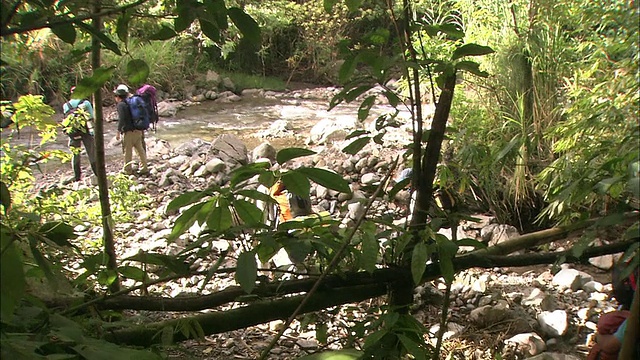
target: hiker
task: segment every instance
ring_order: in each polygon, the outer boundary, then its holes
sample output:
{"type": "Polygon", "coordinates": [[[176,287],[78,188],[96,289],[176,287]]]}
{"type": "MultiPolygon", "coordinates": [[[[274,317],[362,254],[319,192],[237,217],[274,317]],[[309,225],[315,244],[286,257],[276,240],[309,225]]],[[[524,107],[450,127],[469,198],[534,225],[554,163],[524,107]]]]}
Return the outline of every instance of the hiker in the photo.
{"type": "Polygon", "coordinates": [[[291,220],[299,216],[306,216],[312,214],[311,204],[309,200],[295,194],[289,192],[286,188],[285,184],[279,179],[270,189],[269,192],[270,196],[275,199],[278,204],[279,222],[283,222],[291,220]]]}
{"type": "Polygon", "coordinates": [[[118,130],[116,134],[116,140],[120,140],[122,134],[123,140],[123,146],[125,161],[124,171],[127,175],[133,173],[131,164],[132,160],[132,153],[134,147],[143,165],[138,174],[145,175],[149,173],[147,162],[147,158],[144,143],[144,131],[135,129],[133,123],[131,112],[128,104],[126,100],[129,96],[129,90],[126,85],[122,84],[115,89],[114,93],[117,104],[118,122],[118,130]]]}
{"type": "MultiPolygon", "coordinates": [[[[636,291],[639,272],[638,266],[630,275],[623,279],[619,275],[627,264],[620,262],[614,265],[612,287],[613,285],[613,295],[620,305],[618,310],[600,315],[597,325],[596,338],[596,343],[590,350],[586,360],[613,360],[618,359],[627,325],[634,293],[636,291]]],[[[636,345],[640,344],[637,340],[636,345]]]]}
{"type": "Polygon", "coordinates": [[[63,111],[65,118],[62,123],[65,132],[69,137],[69,141],[68,145],[72,153],[72,168],[74,172],[74,182],[80,181],[81,177],[81,144],[85,144],[84,145],[93,173],[97,175],[96,166],[96,160],[94,136],[93,124],[94,114],[92,105],[90,101],[86,99],[80,99],[74,98],[73,94],[75,86],[70,89],[71,99],[63,105],[63,111]]]}

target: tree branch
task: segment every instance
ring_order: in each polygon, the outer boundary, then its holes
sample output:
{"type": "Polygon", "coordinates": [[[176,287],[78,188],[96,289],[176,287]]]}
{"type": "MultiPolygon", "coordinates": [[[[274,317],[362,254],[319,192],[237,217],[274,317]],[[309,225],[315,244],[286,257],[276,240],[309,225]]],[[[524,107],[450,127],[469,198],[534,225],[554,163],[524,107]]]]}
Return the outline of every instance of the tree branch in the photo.
{"type": "Polygon", "coordinates": [[[79,22],[90,19],[94,17],[102,17],[118,13],[130,8],[136,7],[146,2],[148,0],[137,0],[136,2],[112,9],[107,10],[94,14],[89,14],[68,18],[60,16],[55,17],[54,20],[31,24],[26,26],[13,27],[5,29],[4,26],[0,31],[0,36],[5,37],[10,35],[23,33],[44,28],[50,28],[57,25],[79,22]]]}
{"type": "MultiPolygon", "coordinates": [[[[181,332],[175,332],[176,326],[185,321],[198,321],[205,335],[209,335],[243,328],[280,319],[285,319],[299,307],[305,295],[255,302],[237,309],[215,312],[128,328],[106,334],[105,339],[114,343],[144,346],[148,346],[161,341],[161,337],[156,335],[166,327],[174,327],[174,341],[187,340],[181,332]]],[[[382,269],[371,274],[359,273],[332,277],[333,282],[325,280],[323,289],[316,292],[302,308],[300,314],[321,310],[333,306],[357,302],[384,295],[389,281],[411,281],[411,274],[400,268],[395,269],[382,269]],[[348,285],[359,281],[366,284],[348,285]],[[346,284],[346,286],[328,287],[340,284],[346,284]]],[[[484,255],[479,253],[468,254],[452,260],[457,271],[475,267],[489,268],[496,267],[515,267],[554,263],[564,257],[568,263],[582,262],[592,257],[622,252],[637,240],[632,240],[586,249],[580,257],[573,257],[570,250],[545,254],[533,254],[513,256],[484,255]]],[[[433,280],[441,276],[438,263],[427,265],[423,281],[433,280]]],[[[314,280],[301,280],[299,285],[306,283],[309,288],[313,286],[314,280]]]]}

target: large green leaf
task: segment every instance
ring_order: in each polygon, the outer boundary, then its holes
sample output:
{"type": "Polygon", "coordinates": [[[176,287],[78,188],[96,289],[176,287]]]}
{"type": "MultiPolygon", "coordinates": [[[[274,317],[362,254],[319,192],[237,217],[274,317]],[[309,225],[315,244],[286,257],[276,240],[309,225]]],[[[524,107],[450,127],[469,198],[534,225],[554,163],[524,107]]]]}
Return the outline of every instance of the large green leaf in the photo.
{"type": "Polygon", "coordinates": [[[398,337],[403,345],[405,347],[415,360],[426,360],[426,355],[425,350],[422,345],[418,343],[414,340],[407,336],[402,334],[398,334],[398,337]]]}
{"type": "Polygon", "coordinates": [[[207,191],[192,191],[190,192],[186,192],[180,195],[175,198],[168,204],[166,208],[166,212],[177,210],[184,206],[200,201],[203,198],[209,195],[207,191]]]}
{"type": "Polygon", "coordinates": [[[63,41],[69,44],[74,44],[76,39],[76,32],[75,28],[72,23],[68,22],[69,23],[63,23],[55,25],[51,27],[51,31],[63,41]]]}
{"type": "Polygon", "coordinates": [[[106,35],[103,32],[99,31],[94,27],[81,22],[76,24],[81,28],[89,33],[96,38],[102,43],[104,47],[110,50],[116,54],[121,56],[122,54],[117,44],[106,35]]]}
{"type": "Polygon", "coordinates": [[[460,47],[455,49],[452,56],[452,60],[456,60],[462,57],[469,56],[480,56],[490,54],[494,52],[494,50],[488,46],[484,46],[471,43],[473,44],[465,44],[460,47]]]}
{"type": "Polygon", "coordinates": [[[338,78],[341,83],[346,83],[350,79],[353,74],[358,63],[359,57],[358,55],[354,56],[347,57],[341,66],[339,70],[338,78]]]}
{"type": "Polygon", "coordinates": [[[140,59],[133,59],[127,63],[126,71],[126,75],[128,78],[129,83],[137,86],[145,83],[150,73],[150,69],[148,65],[144,60],[140,59]]]}
{"type": "Polygon", "coordinates": [[[254,251],[250,251],[241,253],[238,257],[235,276],[236,281],[246,293],[251,293],[255,287],[255,283],[257,278],[257,265],[254,251]]]}
{"type": "Polygon", "coordinates": [[[248,164],[235,169],[229,174],[230,180],[230,186],[235,187],[239,184],[254,177],[254,176],[263,174],[268,169],[270,165],[265,162],[258,162],[254,163],[248,164]]]}
{"type": "Polygon", "coordinates": [[[146,273],[141,269],[137,267],[128,265],[126,266],[122,266],[118,268],[118,271],[123,277],[135,280],[140,282],[144,281],[146,277],[146,273]]]}
{"type": "Polygon", "coordinates": [[[414,248],[412,253],[411,268],[412,277],[415,284],[419,284],[426,268],[426,263],[429,257],[427,245],[423,242],[419,242],[414,248]]]}
{"type": "Polygon", "coordinates": [[[119,39],[125,44],[127,44],[128,40],[129,22],[131,17],[129,13],[125,11],[118,18],[116,22],[116,33],[119,39]]]}
{"type": "Polygon", "coordinates": [[[39,232],[48,239],[60,246],[73,246],[68,240],[77,238],[77,236],[74,232],[73,227],[63,222],[59,221],[54,221],[43,224],[40,228],[39,232]]]}
{"type": "Polygon", "coordinates": [[[233,205],[236,212],[240,218],[245,224],[250,225],[261,224],[263,221],[263,212],[254,204],[245,200],[239,199],[233,200],[233,205]]]}
{"type": "Polygon", "coordinates": [[[370,273],[372,273],[376,268],[378,253],[379,246],[378,241],[375,236],[373,231],[365,231],[363,233],[361,261],[360,266],[361,268],[370,273]]]}
{"type": "Polygon", "coordinates": [[[446,282],[450,283],[454,280],[455,272],[454,266],[452,261],[456,254],[458,249],[458,245],[454,242],[449,239],[445,236],[441,234],[436,234],[436,240],[438,245],[439,265],[442,275],[446,282]]]}
{"type": "Polygon", "coordinates": [[[358,120],[363,121],[367,118],[370,112],[371,107],[375,104],[376,96],[372,95],[366,98],[361,104],[358,110],[358,120]]]}
{"type": "Polygon", "coordinates": [[[200,203],[194,205],[185,211],[175,220],[174,225],[170,234],[167,240],[171,242],[176,239],[191,227],[196,220],[196,216],[199,211],[204,205],[206,203],[200,203]]]}
{"type": "Polygon", "coordinates": [[[310,184],[308,178],[304,175],[298,172],[294,171],[290,171],[282,175],[282,181],[288,191],[306,198],[309,196],[310,190],[310,184]]]}
{"type": "MultiPolygon", "coordinates": [[[[297,358],[297,360],[356,360],[361,358],[364,353],[361,351],[354,349],[343,349],[339,350],[330,350],[304,356],[297,358]]],[[[326,3],[329,0],[325,0],[326,3]]]]}
{"type": "Polygon", "coordinates": [[[218,231],[223,231],[228,229],[233,225],[232,216],[229,206],[229,202],[224,198],[219,198],[217,204],[209,214],[207,221],[207,225],[211,230],[218,231]]]}
{"type": "Polygon", "coordinates": [[[215,23],[218,29],[222,29],[223,30],[227,29],[228,25],[227,18],[227,10],[226,5],[224,0],[204,0],[204,5],[207,13],[215,19],[215,23]]]}
{"type": "Polygon", "coordinates": [[[0,205],[2,205],[4,209],[4,213],[6,214],[11,206],[11,195],[9,190],[6,184],[5,183],[0,181],[0,205]]]}
{"type": "Polygon", "coordinates": [[[344,193],[351,193],[351,190],[347,181],[343,177],[336,173],[328,170],[317,168],[309,168],[303,167],[293,170],[301,173],[305,175],[311,180],[329,189],[335,190],[344,193]]]}
{"type": "Polygon", "coordinates": [[[82,78],[78,83],[75,90],[73,94],[75,98],[87,98],[97,91],[103,87],[106,82],[110,80],[115,70],[114,65],[109,67],[101,67],[95,70],[91,76],[82,78]]]}
{"type": "Polygon", "coordinates": [[[356,154],[370,142],[371,138],[370,136],[366,136],[354,140],[341,150],[345,153],[352,155],[356,154]]]}
{"type": "Polygon", "coordinates": [[[183,0],[181,1],[177,1],[177,7],[178,16],[174,20],[174,28],[177,33],[181,32],[185,30],[190,27],[190,26],[196,18],[198,3],[194,1],[190,0],[183,0]]]}
{"type": "Polygon", "coordinates": [[[212,22],[200,18],[199,21],[200,27],[202,31],[207,37],[215,42],[219,42],[220,40],[220,31],[216,25],[212,22]]]}
{"type": "Polygon", "coordinates": [[[176,31],[172,28],[168,26],[163,24],[160,29],[159,31],[149,37],[149,40],[158,40],[162,41],[167,40],[176,36],[178,36],[177,35],[176,31]]]}
{"type": "Polygon", "coordinates": [[[25,288],[25,279],[24,275],[21,251],[15,245],[11,237],[3,235],[0,238],[1,248],[3,252],[0,261],[0,314],[4,322],[9,323],[10,318],[23,296],[25,288]]]}
{"type": "Polygon", "coordinates": [[[260,44],[261,38],[261,31],[259,26],[256,21],[247,14],[241,9],[237,7],[232,7],[228,9],[228,14],[233,22],[243,35],[250,43],[255,44],[260,44]]]}
{"type": "Polygon", "coordinates": [[[470,61],[462,61],[456,64],[456,69],[460,70],[464,70],[473,74],[477,76],[485,78],[489,76],[487,72],[480,70],[480,66],[478,63],[470,61]]]}
{"type": "Polygon", "coordinates": [[[276,156],[276,160],[278,164],[283,164],[288,161],[296,158],[313,155],[317,153],[309,149],[301,148],[284,148],[278,152],[276,156]]]}

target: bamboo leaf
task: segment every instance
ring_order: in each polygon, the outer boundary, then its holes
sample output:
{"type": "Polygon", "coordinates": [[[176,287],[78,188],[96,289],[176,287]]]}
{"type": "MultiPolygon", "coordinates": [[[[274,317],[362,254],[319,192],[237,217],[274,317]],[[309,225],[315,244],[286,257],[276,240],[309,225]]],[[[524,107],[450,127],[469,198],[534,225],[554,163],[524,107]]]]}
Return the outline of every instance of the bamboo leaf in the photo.
{"type": "Polygon", "coordinates": [[[411,268],[412,277],[415,284],[419,284],[426,268],[426,263],[429,257],[427,245],[423,242],[419,242],[414,248],[412,253],[411,268]]]}
{"type": "Polygon", "coordinates": [[[276,160],[278,164],[283,164],[288,161],[297,158],[306,156],[315,155],[316,152],[308,149],[302,148],[284,148],[278,152],[276,156],[276,160]]]}
{"type": "Polygon", "coordinates": [[[239,255],[237,262],[235,277],[236,281],[246,293],[250,294],[255,287],[255,283],[257,278],[257,265],[255,257],[255,253],[252,251],[247,251],[249,252],[244,252],[239,255]]]}

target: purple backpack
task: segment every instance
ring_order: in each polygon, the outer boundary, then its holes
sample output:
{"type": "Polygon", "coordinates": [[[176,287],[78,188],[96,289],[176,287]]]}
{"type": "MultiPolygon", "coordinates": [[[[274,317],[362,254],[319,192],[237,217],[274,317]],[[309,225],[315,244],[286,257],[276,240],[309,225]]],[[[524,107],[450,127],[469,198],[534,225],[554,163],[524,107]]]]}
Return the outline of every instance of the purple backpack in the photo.
{"type": "Polygon", "coordinates": [[[144,100],[145,106],[149,115],[150,119],[150,123],[155,131],[156,129],[156,125],[159,119],[158,111],[157,107],[156,94],[157,91],[155,87],[149,84],[145,84],[136,91],[136,95],[138,95],[144,100]]]}

